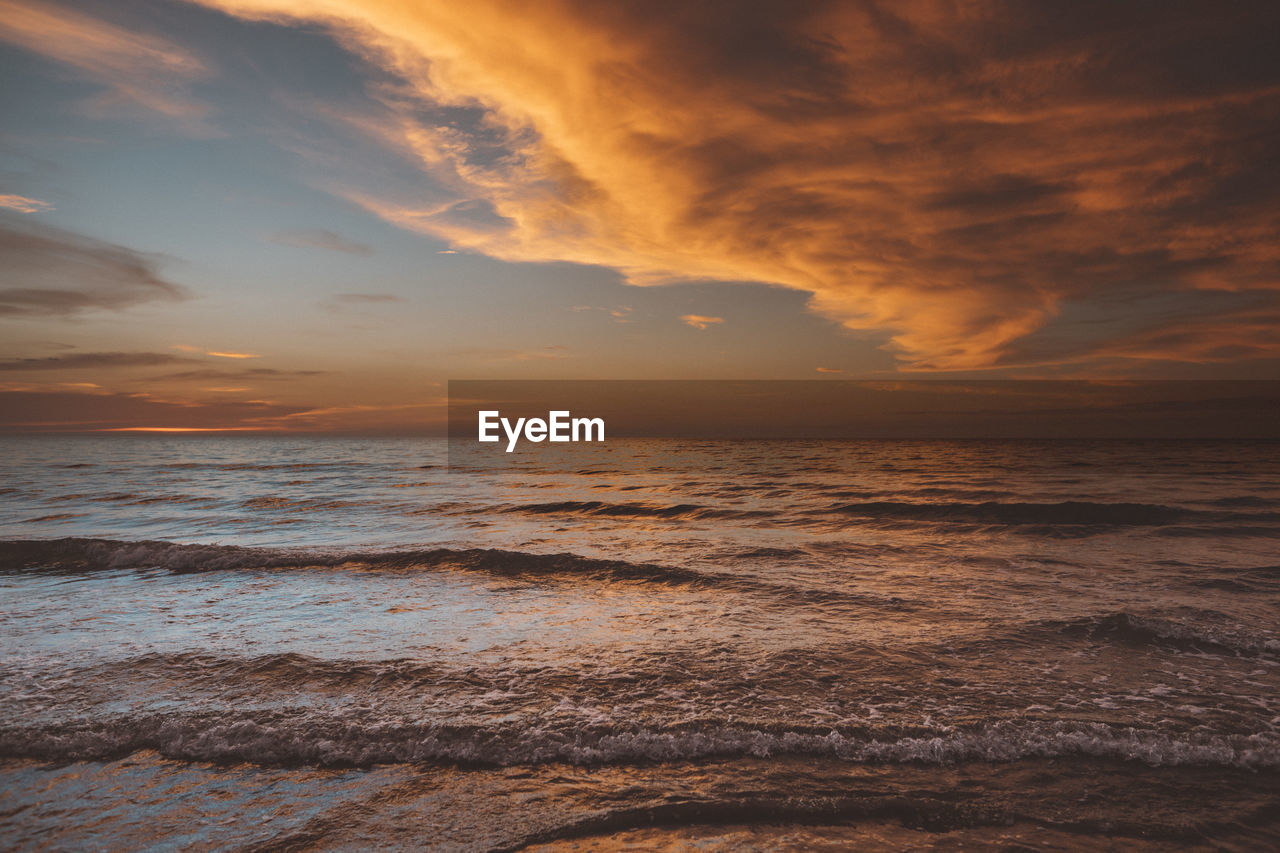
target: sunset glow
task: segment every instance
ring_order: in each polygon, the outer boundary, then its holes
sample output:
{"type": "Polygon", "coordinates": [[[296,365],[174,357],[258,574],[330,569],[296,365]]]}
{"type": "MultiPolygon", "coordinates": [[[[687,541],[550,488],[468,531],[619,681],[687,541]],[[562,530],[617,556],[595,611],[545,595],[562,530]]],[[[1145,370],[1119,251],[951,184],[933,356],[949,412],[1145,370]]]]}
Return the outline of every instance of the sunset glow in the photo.
{"type": "Polygon", "coordinates": [[[0,850],[616,851],[759,853],[823,851],[1280,850],[1280,2],[1177,0],[0,0],[0,850]]]}
{"type": "Polygon", "coordinates": [[[1280,117],[1280,72],[1269,56],[1276,11],[1256,3],[1220,15],[1184,5],[1149,16],[1127,6],[1064,10],[981,2],[757,4],[518,3],[507,0],[425,3],[394,0],[207,0],[153,4],[0,0],[0,44],[9,74],[4,185],[0,187],[2,370],[25,390],[6,392],[4,429],[21,430],[80,387],[78,421],[145,422],[138,394],[180,409],[216,409],[233,425],[317,411],[305,430],[370,429],[341,413],[383,410],[375,429],[421,429],[419,403],[450,378],[799,378],[812,375],[1027,378],[1275,378],[1280,370],[1280,238],[1271,140],[1280,117]]]}

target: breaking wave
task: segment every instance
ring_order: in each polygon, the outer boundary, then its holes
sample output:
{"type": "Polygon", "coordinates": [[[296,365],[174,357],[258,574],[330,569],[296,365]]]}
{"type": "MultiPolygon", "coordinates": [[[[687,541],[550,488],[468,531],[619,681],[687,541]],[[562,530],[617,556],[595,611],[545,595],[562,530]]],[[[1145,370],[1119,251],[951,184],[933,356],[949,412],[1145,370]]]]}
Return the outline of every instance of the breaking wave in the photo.
{"type": "Polygon", "coordinates": [[[1194,623],[1155,616],[1143,616],[1122,612],[1049,623],[1051,627],[1068,636],[1117,642],[1127,645],[1141,647],[1148,646],[1192,652],[1203,652],[1251,657],[1280,654],[1280,639],[1246,633],[1228,626],[1215,625],[1200,621],[1194,623]]]}
{"type": "Polygon", "coordinates": [[[223,545],[182,544],[159,541],[125,541],[98,539],[68,538],[51,540],[0,540],[0,571],[50,571],[73,572],[130,569],[157,569],[180,573],[246,570],[361,568],[385,570],[477,572],[515,578],[622,581],[732,590],[767,595],[805,604],[852,602],[901,610],[910,609],[910,603],[901,597],[818,589],[681,567],[585,557],[567,553],[540,553],[494,549],[451,549],[445,548],[380,551],[298,548],[279,549],[223,545]]]}
{"type": "Polygon", "coordinates": [[[360,767],[438,762],[500,766],[562,762],[581,765],[736,757],[813,756],[862,763],[912,763],[946,765],[972,761],[1007,762],[1028,758],[1086,757],[1145,763],[1152,766],[1193,765],[1264,769],[1280,768],[1280,741],[1271,734],[1231,735],[1166,734],[1158,731],[1093,723],[1049,722],[1001,722],[964,731],[945,730],[908,738],[816,729],[770,730],[719,725],[692,730],[569,728],[546,725],[471,726],[463,724],[423,724],[304,712],[127,715],[39,727],[0,728],[0,756],[51,761],[112,760],[140,750],[152,750],[170,759],[208,762],[360,767]]]}
{"type": "Polygon", "coordinates": [[[606,574],[620,577],[695,582],[708,577],[692,570],[613,560],[593,559],[565,553],[546,554],[498,549],[453,549],[443,548],[373,551],[309,548],[273,548],[226,545],[183,544],[161,541],[129,541],[79,538],[0,541],[0,570],[105,570],[135,568],[162,569],[178,572],[194,572],[245,569],[314,568],[354,565],[381,568],[450,568],[504,574],[606,574]]]}

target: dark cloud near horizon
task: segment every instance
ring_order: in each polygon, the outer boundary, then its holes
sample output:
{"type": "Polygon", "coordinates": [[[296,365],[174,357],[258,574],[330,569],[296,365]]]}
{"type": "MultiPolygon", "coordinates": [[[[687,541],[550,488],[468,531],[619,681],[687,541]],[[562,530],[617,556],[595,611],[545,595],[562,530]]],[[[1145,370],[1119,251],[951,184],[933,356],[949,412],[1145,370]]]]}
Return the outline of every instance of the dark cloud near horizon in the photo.
{"type": "Polygon", "coordinates": [[[13,222],[6,217],[0,220],[0,316],[67,316],[95,310],[118,311],[152,302],[175,302],[189,298],[188,291],[160,276],[158,258],[140,252],[53,227],[27,222],[13,222]]]}
{"type": "Polygon", "coordinates": [[[250,401],[171,402],[142,395],[95,393],[25,391],[0,391],[0,432],[43,432],[104,430],[144,426],[166,428],[242,428],[261,424],[267,429],[277,420],[304,411],[309,407],[250,401]]]}
{"type": "Polygon", "coordinates": [[[44,357],[13,359],[0,361],[0,371],[64,370],[83,369],[100,369],[146,367],[165,365],[201,363],[200,359],[166,353],[144,352],[91,352],[44,357]]]}
{"type": "Polygon", "coordinates": [[[305,378],[318,376],[331,375],[333,371],[317,370],[284,370],[268,368],[253,368],[242,370],[204,369],[185,371],[148,377],[148,381],[197,381],[220,380],[269,380],[305,378]]]}

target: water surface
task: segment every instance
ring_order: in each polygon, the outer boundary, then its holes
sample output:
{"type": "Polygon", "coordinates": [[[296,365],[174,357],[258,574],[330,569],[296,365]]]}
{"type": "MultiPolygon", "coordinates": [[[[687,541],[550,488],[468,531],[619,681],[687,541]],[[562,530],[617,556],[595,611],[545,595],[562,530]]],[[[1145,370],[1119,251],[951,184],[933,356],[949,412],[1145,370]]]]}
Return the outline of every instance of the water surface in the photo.
{"type": "Polygon", "coordinates": [[[0,840],[8,846],[364,848],[373,843],[483,850],[577,843],[580,849],[809,849],[977,846],[1070,847],[1274,846],[1280,758],[1280,445],[1248,442],[727,442],[615,441],[582,452],[572,466],[532,452],[504,470],[449,470],[443,443],[421,440],[110,437],[4,438],[0,547],[0,840]]]}

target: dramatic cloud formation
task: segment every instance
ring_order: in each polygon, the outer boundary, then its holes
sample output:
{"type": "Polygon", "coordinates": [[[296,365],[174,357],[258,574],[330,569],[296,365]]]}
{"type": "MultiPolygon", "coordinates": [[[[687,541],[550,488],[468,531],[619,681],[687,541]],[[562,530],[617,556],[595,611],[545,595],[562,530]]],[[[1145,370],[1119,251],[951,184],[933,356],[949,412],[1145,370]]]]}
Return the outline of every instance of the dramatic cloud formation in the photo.
{"type": "Polygon", "coordinates": [[[854,329],[888,330],[905,367],[934,370],[1077,361],[1103,357],[1202,360],[1244,334],[1247,352],[1275,357],[1280,347],[1264,328],[1276,309],[1280,264],[1278,231],[1280,68],[1272,44],[1280,23],[1276,4],[1027,4],[1007,2],[676,2],[324,0],[202,0],[237,16],[292,24],[318,23],[400,85],[378,83],[383,117],[351,116],[350,122],[418,164],[436,189],[430,197],[392,198],[352,186],[345,195],[390,221],[505,260],[568,261],[613,266],[638,285],[689,279],[768,282],[812,292],[812,307],[854,329]]]}
{"type": "Polygon", "coordinates": [[[96,309],[120,310],[151,301],[173,301],[187,298],[184,289],[160,277],[153,259],[129,249],[58,229],[26,223],[9,224],[0,219],[0,315],[69,315],[96,309]]]}
{"type": "Polygon", "coordinates": [[[203,61],[168,40],[121,27],[61,6],[29,0],[0,0],[0,39],[77,68],[97,84],[107,87],[107,92],[86,105],[88,113],[99,116],[118,116],[122,109],[135,105],[178,121],[190,131],[202,136],[209,132],[201,121],[209,108],[190,96],[187,85],[209,73],[203,61]]]}
{"type": "Polygon", "coordinates": [[[271,236],[272,241],[281,245],[302,248],[320,248],[349,254],[367,256],[373,254],[373,250],[368,246],[348,239],[332,231],[318,228],[275,231],[271,236]]]}
{"type": "Polygon", "coordinates": [[[50,211],[54,209],[52,205],[43,201],[13,194],[0,194],[0,207],[11,209],[23,213],[37,213],[50,211]]]}

